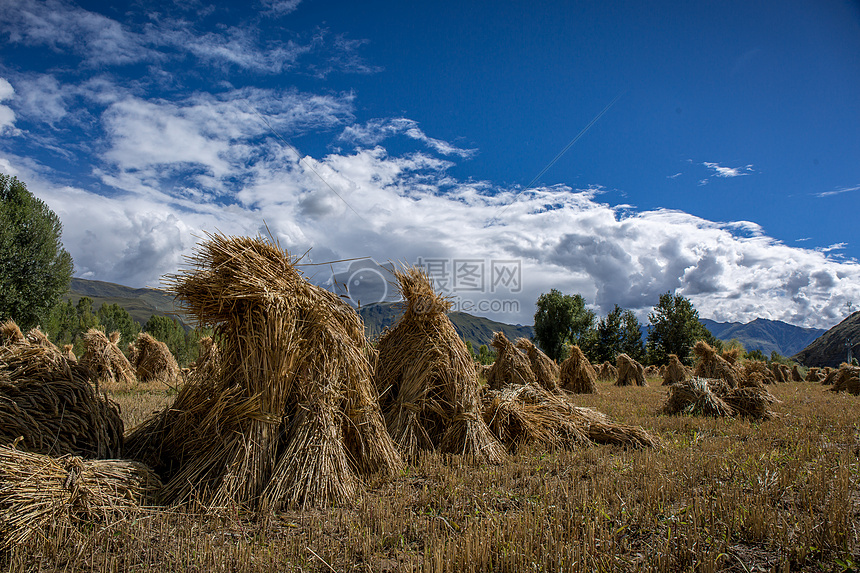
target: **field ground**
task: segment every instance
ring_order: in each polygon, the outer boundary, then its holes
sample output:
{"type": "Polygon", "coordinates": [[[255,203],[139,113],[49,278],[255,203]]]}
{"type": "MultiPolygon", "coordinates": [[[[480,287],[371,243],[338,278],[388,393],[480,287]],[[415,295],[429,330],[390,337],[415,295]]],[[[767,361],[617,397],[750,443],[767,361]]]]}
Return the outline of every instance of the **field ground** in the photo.
{"type": "MultiPolygon", "coordinates": [[[[622,423],[640,425],[661,437],[665,446],[655,450],[627,450],[614,446],[596,446],[573,451],[550,452],[524,448],[502,466],[475,466],[458,457],[428,456],[393,479],[367,484],[367,492],[352,508],[283,512],[257,518],[234,507],[204,514],[189,508],[147,511],[116,524],[84,524],[77,530],[60,532],[17,548],[3,565],[10,571],[232,571],[351,571],[362,572],[427,571],[858,571],[860,556],[860,397],[833,393],[816,383],[788,383],[769,388],[783,402],[774,406],[779,418],[759,423],[744,420],[661,416],[655,413],[667,396],[657,379],[648,388],[620,387],[599,383],[599,394],[574,396],[576,405],[594,407],[622,423]]],[[[128,428],[171,401],[163,392],[117,394],[128,428]]]]}

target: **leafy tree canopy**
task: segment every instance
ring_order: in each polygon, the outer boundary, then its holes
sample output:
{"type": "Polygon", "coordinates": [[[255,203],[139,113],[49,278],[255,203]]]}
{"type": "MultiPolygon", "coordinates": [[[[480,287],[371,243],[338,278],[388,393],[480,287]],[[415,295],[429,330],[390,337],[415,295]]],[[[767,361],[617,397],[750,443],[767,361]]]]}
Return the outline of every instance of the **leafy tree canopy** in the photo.
{"type": "Polygon", "coordinates": [[[537,310],[535,315],[534,336],[536,342],[551,359],[558,361],[563,360],[568,352],[567,344],[573,344],[582,345],[588,341],[589,334],[593,329],[595,317],[594,312],[586,308],[585,300],[580,294],[572,295],[565,295],[553,288],[550,293],[541,294],[536,304],[537,310]]]}
{"type": "Polygon", "coordinates": [[[9,175],[0,174],[0,320],[14,319],[24,331],[48,321],[51,311],[67,290],[73,270],[72,258],[64,249],[61,242],[62,226],[59,219],[46,204],[32,195],[24,183],[9,175]]]}
{"type": "Polygon", "coordinates": [[[648,362],[654,364],[667,364],[669,354],[676,354],[682,362],[688,365],[693,363],[692,351],[693,347],[698,340],[704,340],[712,345],[717,345],[716,340],[708,330],[699,320],[698,313],[690,300],[680,295],[673,295],[668,292],[660,296],[658,303],[649,315],[650,329],[646,346],[648,362]]]}

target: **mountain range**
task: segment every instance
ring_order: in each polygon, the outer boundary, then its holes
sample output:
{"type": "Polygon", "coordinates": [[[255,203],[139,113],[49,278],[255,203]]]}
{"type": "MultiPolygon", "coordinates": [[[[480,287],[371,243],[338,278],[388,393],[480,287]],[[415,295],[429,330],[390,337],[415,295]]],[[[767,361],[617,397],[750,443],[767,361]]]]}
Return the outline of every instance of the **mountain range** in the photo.
{"type": "MultiPolygon", "coordinates": [[[[737,339],[747,351],[760,350],[768,357],[774,351],[783,356],[803,356],[805,360],[818,359],[819,352],[802,354],[805,349],[827,332],[821,329],[799,327],[779,321],[757,319],[745,324],[739,323],[721,323],[706,319],[700,320],[716,338],[726,341],[737,339]]],[[[75,303],[82,295],[92,298],[95,311],[103,304],[118,304],[127,310],[135,320],[143,324],[154,314],[170,316],[179,319],[188,326],[190,321],[186,318],[172,296],[164,290],[149,288],[133,288],[101,281],[73,278],[66,299],[75,303]]],[[[535,334],[532,326],[510,325],[460,312],[453,312],[449,316],[462,339],[472,342],[475,351],[483,344],[489,345],[495,332],[502,331],[511,340],[521,337],[531,338],[535,334]]],[[[400,314],[400,306],[396,303],[383,303],[363,307],[358,311],[364,320],[367,336],[372,339],[379,336],[384,328],[393,326],[400,314]]],[[[860,311],[853,316],[858,316],[856,338],[860,341],[860,311]]],[[[823,359],[830,360],[829,354],[823,359]]]]}

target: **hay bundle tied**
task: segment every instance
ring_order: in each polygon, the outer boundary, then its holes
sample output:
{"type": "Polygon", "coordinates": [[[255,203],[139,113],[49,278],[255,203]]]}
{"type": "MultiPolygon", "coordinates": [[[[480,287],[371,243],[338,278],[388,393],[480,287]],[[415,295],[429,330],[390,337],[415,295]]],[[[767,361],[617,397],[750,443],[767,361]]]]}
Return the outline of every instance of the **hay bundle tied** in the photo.
{"type": "Polygon", "coordinates": [[[550,391],[554,391],[558,389],[560,369],[558,365],[544,353],[531,341],[525,338],[519,338],[516,342],[515,346],[527,355],[531,364],[531,368],[539,385],[550,391]]]}
{"type": "Polygon", "coordinates": [[[145,332],[140,332],[134,344],[130,362],[134,367],[137,379],[140,383],[159,383],[169,386],[175,386],[179,379],[179,367],[176,360],[165,343],[157,340],[145,332]]]}
{"type": "Polygon", "coordinates": [[[196,361],[189,366],[189,375],[199,380],[217,377],[221,362],[221,355],[219,347],[212,336],[202,337],[198,342],[198,357],[196,361]]]}
{"type": "MultiPolygon", "coordinates": [[[[381,336],[377,344],[378,358],[375,380],[388,431],[407,459],[414,460],[421,451],[437,451],[472,456],[479,460],[495,463],[503,461],[505,454],[503,446],[492,434],[481,416],[480,385],[471,355],[447,315],[451,302],[435,292],[429,278],[415,267],[393,272],[406,308],[398,322],[381,336]]],[[[512,349],[528,363],[528,359],[509,343],[512,349]]]]}
{"type": "Polygon", "coordinates": [[[122,460],[101,460],[87,461],[75,456],[53,457],[21,451],[12,447],[0,446],[0,549],[7,550],[36,536],[51,537],[55,531],[67,530],[79,524],[85,526],[81,531],[75,530],[82,538],[90,533],[86,530],[94,521],[106,525],[128,519],[145,506],[156,503],[161,484],[156,474],[148,467],[140,463],[122,460]]]}
{"type": "Polygon", "coordinates": [[[575,412],[573,406],[562,397],[536,384],[518,386],[512,385],[499,390],[490,390],[485,393],[483,400],[483,418],[495,436],[511,450],[515,452],[520,445],[528,443],[541,445],[550,449],[561,448],[571,449],[577,446],[589,443],[587,432],[588,426],[575,412]]]}
{"type": "Polygon", "coordinates": [[[763,387],[743,387],[731,389],[722,396],[725,402],[730,405],[737,415],[760,420],[768,420],[774,418],[775,414],[771,411],[770,406],[775,403],[779,403],[779,400],[763,387]]]}
{"type": "Polygon", "coordinates": [[[601,381],[606,381],[615,380],[617,377],[617,368],[608,361],[604,361],[600,366],[597,372],[597,379],[601,381]]]}
{"type": "Polygon", "coordinates": [[[734,367],[736,365],[740,356],[741,350],[740,348],[734,347],[722,351],[720,357],[734,367]]]}
{"type": "Polygon", "coordinates": [[[794,364],[791,370],[790,379],[794,382],[799,382],[803,381],[803,377],[800,373],[798,369],[798,365],[794,364]]]}
{"type": "Polygon", "coordinates": [[[102,331],[95,329],[90,329],[82,335],[85,346],[85,352],[79,360],[80,364],[90,369],[99,381],[121,389],[133,387],[136,382],[133,367],[117,345],[119,341],[119,333],[112,334],[110,339],[102,331]]]}
{"type": "Polygon", "coordinates": [[[644,374],[644,367],[638,362],[626,354],[622,353],[617,356],[616,361],[618,374],[615,384],[617,386],[627,386],[631,385],[640,386],[647,386],[644,374]]]}
{"type": "Polygon", "coordinates": [[[499,331],[495,333],[490,345],[496,350],[497,356],[487,377],[487,384],[490,389],[499,389],[508,385],[526,385],[536,382],[536,376],[532,370],[529,358],[507,339],[503,332],[499,331]]]}
{"type": "Polygon", "coordinates": [[[645,366],[644,375],[647,378],[658,378],[662,377],[660,370],[656,365],[650,365],[646,367],[645,366]]]}
{"type": "Polygon", "coordinates": [[[669,362],[666,366],[663,376],[663,385],[666,386],[674,384],[688,380],[690,376],[685,366],[681,362],[677,355],[673,354],[669,354],[669,362]]]}
{"type": "Polygon", "coordinates": [[[559,383],[561,388],[570,392],[583,394],[596,392],[596,385],[597,375],[590,363],[581,350],[577,345],[571,345],[569,357],[561,364],[559,383]]]}
{"type": "Polygon", "coordinates": [[[161,497],[168,503],[182,502],[192,496],[204,503],[221,506],[234,504],[263,508],[350,505],[360,488],[360,475],[397,472],[402,462],[382,420],[372,379],[375,353],[365,339],[363,323],[357,313],[332,293],[310,283],[296,267],[297,262],[277,245],[262,239],[209,234],[190,261],[194,267],[168,279],[178,301],[202,325],[211,326],[221,344],[221,364],[214,379],[191,375],[172,405],[134,429],[127,438],[129,456],[154,466],[166,483],[161,497]]]}
{"type": "Polygon", "coordinates": [[[521,386],[508,386],[500,390],[486,391],[484,398],[484,418],[495,435],[514,451],[522,444],[529,443],[542,445],[550,449],[559,448],[569,449],[592,443],[639,447],[655,447],[660,444],[659,440],[640,427],[616,423],[600,412],[587,408],[577,407],[563,394],[551,393],[536,384],[521,386]]]}
{"type": "Polygon", "coordinates": [[[824,375],[821,381],[821,385],[832,385],[836,379],[839,375],[841,368],[847,365],[846,363],[840,364],[840,368],[825,367],[824,375]]]}
{"type": "Polygon", "coordinates": [[[0,325],[0,347],[7,346],[12,346],[20,344],[26,344],[27,340],[16,323],[12,320],[9,320],[0,325]]]}
{"type": "Polygon", "coordinates": [[[70,361],[55,348],[36,344],[24,343],[0,347],[0,444],[9,444],[21,437],[20,448],[29,452],[54,455],[72,454],[88,458],[104,458],[117,457],[121,454],[123,445],[123,424],[116,404],[98,395],[91,384],[91,373],[88,369],[70,361]]]}
{"type": "Polygon", "coordinates": [[[672,415],[683,414],[699,416],[724,417],[730,417],[734,415],[734,409],[712,391],[707,379],[695,377],[688,380],[683,380],[669,386],[667,400],[661,409],[662,413],[672,415]]]}
{"type": "Polygon", "coordinates": [[[860,367],[853,366],[843,363],[836,372],[831,391],[836,392],[846,391],[854,395],[860,394],[860,367]]]}
{"type": "Polygon", "coordinates": [[[697,361],[694,367],[694,375],[701,378],[716,379],[724,380],[732,388],[738,387],[738,383],[739,373],[732,364],[721,356],[718,355],[715,349],[702,340],[698,340],[694,346],[693,350],[697,357],[697,361]]]}

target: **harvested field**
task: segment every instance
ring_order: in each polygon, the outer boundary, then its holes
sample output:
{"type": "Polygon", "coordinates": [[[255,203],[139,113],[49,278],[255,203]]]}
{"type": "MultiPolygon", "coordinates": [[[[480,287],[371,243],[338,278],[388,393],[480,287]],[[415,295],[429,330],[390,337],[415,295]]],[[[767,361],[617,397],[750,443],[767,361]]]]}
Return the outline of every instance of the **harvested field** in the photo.
{"type": "MultiPolygon", "coordinates": [[[[836,563],[860,556],[858,474],[860,470],[860,437],[856,428],[857,397],[814,384],[789,382],[770,389],[781,402],[773,407],[780,416],[764,424],[747,419],[654,415],[666,397],[666,388],[656,385],[642,388],[616,387],[610,382],[600,382],[599,393],[575,396],[578,405],[599,410],[622,423],[643,426],[662,438],[663,448],[627,449],[616,446],[593,446],[570,450],[523,447],[502,465],[475,465],[463,457],[427,453],[392,480],[371,482],[352,508],[279,512],[264,520],[229,508],[206,514],[189,507],[152,511],[107,527],[87,526],[83,536],[57,527],[48,537],[33,536],[7,553],[4,564],[8,571],[203,571],[244,573],[270,571],[593,571],[844,571],[836,563]]],[[[139,393],[133,398],[158,408],[163,399],[154,393],[139,393]]]]}

